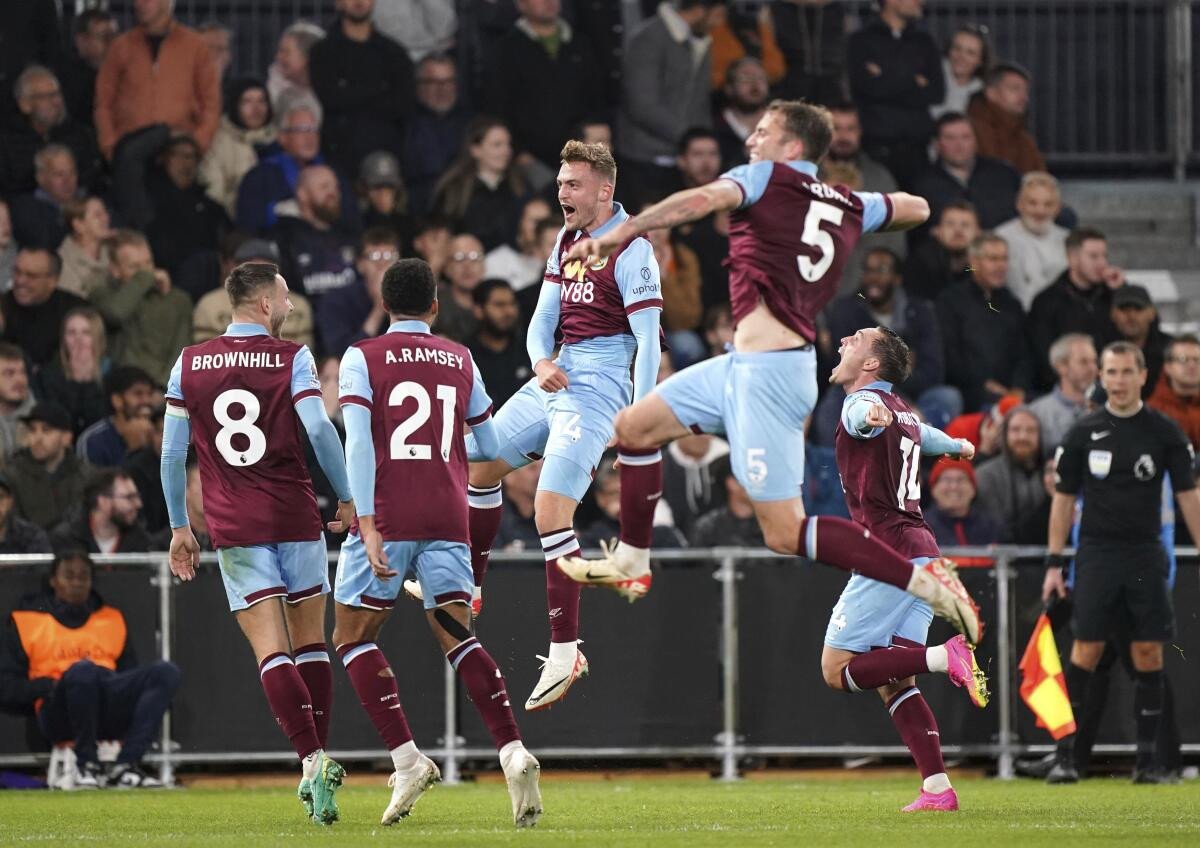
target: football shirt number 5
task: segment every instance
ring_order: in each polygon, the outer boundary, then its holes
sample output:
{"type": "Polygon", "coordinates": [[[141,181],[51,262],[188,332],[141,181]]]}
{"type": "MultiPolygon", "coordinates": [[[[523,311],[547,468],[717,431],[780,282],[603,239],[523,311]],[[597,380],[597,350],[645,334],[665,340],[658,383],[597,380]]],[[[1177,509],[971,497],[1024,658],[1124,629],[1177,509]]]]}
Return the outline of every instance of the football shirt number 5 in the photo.
{"type": "MultiPolygon", "coordinates": [[[[394,460],[431,460],[432,448],[427,444],[409,444],[407,439],[426,424],[430,418],[431,400],[428,391],[421,383],[406,381],[394,386],[389,394],[388,406],[402,406],[407,399],[416,399],[417,406],[414,412],[395,427],[390,440],[390,458],[394,460]]],[[[457,393],[455,387],[447,385],[437,385],[436,396],[442,404],[442,424],[440,438],[440,454],[444,461],[449,459],[451,442],[455,420],[454,412],[457,393]]]]}
{"type": "Polygon", "coordinates": [[[835,226],[841,226],[845,210],[831,204],[819,201],[811,201],[805,220],[801,240],[804,244],[819,250],[819,257],[814,261],[807,256],[801,255],[797,256],[798,268],[803,279],[808,282],[817,282],[827,273],[835,257],[835,245],[830,233],[820,227],[823,221],[835,226]]]}

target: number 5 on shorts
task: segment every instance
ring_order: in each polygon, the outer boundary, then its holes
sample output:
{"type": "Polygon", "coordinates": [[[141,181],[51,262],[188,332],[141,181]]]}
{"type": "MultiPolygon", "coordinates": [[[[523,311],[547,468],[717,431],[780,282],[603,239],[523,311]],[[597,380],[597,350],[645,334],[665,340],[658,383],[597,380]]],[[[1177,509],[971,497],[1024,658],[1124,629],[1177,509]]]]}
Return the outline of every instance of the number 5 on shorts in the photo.
{"type": "Polygon", "coordinates": [[[760,448],[749,448],[746,452],[746,466],[748,478],[752,483],[759,484],[763,482],[768,475],[769,471],[767,464],[763,458],[766,453],[766,449],[760,448]]]}

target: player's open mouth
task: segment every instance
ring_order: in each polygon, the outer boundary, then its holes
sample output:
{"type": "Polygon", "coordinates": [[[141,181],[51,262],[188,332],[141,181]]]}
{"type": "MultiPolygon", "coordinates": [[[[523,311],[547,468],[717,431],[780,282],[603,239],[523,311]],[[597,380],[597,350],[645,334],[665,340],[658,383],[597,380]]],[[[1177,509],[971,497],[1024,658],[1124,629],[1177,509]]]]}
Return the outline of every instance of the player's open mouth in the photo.
{"type": "Polygon", "coordinates": [[[574,207],[570,205],[564,204],[560,204],[564,214],[564,216],[568,216],[572,215],[576,211],[574,207]]]}

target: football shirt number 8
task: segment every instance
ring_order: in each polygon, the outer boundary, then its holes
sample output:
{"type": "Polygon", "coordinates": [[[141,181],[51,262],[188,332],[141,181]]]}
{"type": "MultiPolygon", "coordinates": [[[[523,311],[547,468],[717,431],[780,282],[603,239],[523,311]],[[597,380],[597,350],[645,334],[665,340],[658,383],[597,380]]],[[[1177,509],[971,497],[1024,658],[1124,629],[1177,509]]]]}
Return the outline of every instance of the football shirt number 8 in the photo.
{"type": "Polygon", "coordinates": [[[262,459],[266,452],[267,445],[265,433],[254,425],[262,412],[258,397],[244,389],[230,389],[222,392],[215,398],[213,405],[213,415],[222,426],[216,435],[215,442],[218,451],[228,464],[243,467],[253,465],[262,459]],[[241,435],[249,441],[248,448],[238,449],[233,446],[233,435],[241,435]],[[242,405],[243,413],[240,418],[231,418],[230,409],[233,404],[242,405]]]}
{"type": "MultiPolygon", "coordinates": [[[[430,460],[432,456],[431,446],[427,444],[410,444],[406,441],[430,419],[431,400],[427,389],[418,382],[406,381],[393,386],[388,398],[388,406],[401,406],[409,398],[416,399],[417,407],[414,413],[397,425],[390,438],[390,458],[394,460],[430,460]]],[[[437,398],[442,404],[442,423],[440,443],[440,451],[443,461],[448,461],[455,418],[454,414],[457,393],[455,387],[447,385],[438,385],[436,389],[437,398]]]]}

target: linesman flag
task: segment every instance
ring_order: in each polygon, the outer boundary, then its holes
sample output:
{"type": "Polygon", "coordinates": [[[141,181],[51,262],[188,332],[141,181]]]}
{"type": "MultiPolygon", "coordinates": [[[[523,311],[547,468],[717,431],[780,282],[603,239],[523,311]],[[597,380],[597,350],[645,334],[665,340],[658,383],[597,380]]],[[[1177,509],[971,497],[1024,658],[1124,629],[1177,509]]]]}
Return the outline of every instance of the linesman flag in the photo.
{"type": "Polygon", "coordinates": [[[1076,726],[1066,687],[1061,664],[1049,617],[1044,612],[1038,619],[1019,666],[1022,675],[1019,694],[1037,718],[1037,725],[1048,729],[1054,739],[1058,740],[1076,731],[1076,726]]]}

